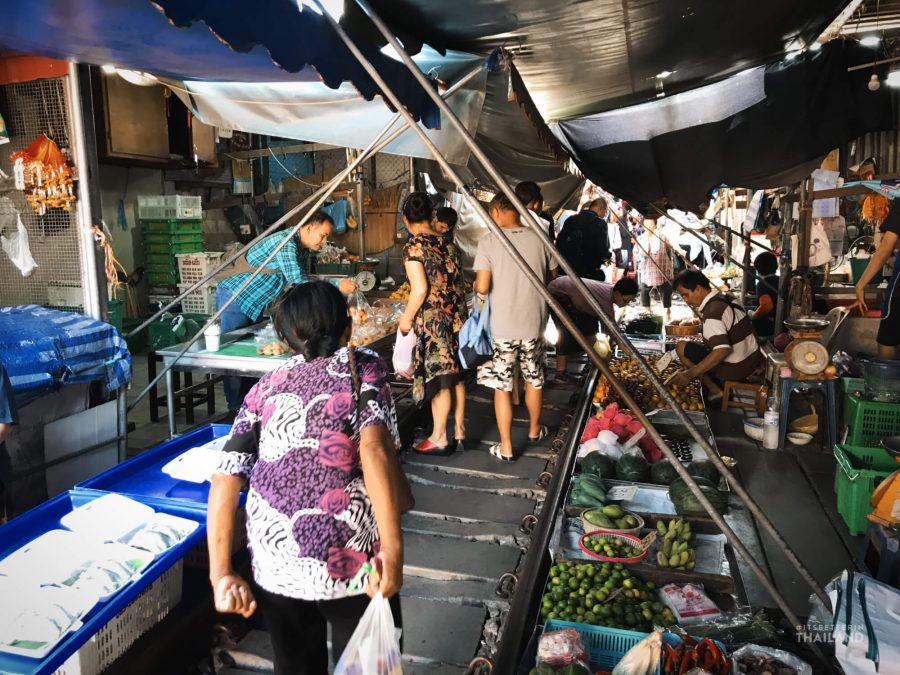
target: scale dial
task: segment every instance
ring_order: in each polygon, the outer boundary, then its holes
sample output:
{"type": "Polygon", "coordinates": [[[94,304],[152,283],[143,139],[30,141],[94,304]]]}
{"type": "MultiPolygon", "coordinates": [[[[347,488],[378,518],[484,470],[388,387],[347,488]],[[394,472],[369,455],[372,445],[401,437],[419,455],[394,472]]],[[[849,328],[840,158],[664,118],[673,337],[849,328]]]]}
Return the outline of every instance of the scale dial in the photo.
{"type": "Polygon", "coordinates": [[[355,280],[361,292],[368,292],[374,289],[378,284],[378,279],[374,272],[367,270],[363,270],[356,275],[355,280]]]}

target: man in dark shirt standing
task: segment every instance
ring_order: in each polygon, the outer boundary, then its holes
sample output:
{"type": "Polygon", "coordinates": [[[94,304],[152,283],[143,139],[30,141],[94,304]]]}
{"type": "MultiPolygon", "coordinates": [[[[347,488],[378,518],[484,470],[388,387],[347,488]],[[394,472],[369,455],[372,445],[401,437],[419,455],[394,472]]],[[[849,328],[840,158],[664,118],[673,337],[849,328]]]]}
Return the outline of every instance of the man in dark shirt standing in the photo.
{"type": "Polygon", "coordinates": [[[605,274],[600,267],[611,258],[608,233],[608,225],[605,219],[607,212],[607,201],[602,197],[593,200],[579,213],[568,218],[556,241],[557,248],[579,277],[605,281],[605,274]]]}

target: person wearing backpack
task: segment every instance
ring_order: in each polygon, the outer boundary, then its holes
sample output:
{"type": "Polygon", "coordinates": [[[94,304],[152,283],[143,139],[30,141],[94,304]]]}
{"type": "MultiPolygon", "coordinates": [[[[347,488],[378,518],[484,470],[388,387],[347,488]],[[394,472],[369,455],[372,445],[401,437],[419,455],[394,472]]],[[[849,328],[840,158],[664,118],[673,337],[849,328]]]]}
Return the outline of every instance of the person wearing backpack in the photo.
{"type": "MultiPolygon", "coordinates": [[[[548,319],[547,303],[494,233],[488,233],[479,242],[474,263],[476,273],[475,292],[482,296],[490,294],[490,325],[494,348],[491,360],[477,368],[478,384],[494,389],[494,405],[500,440],[490,448],[491,454],[498,459],[509,462],[515,459],[511,437],[513,413],[512,400],[513,383],[517,367],[526,381],[525,400],[529,415],[529,441],[537,442],[545,438],[549,430],[540,421],[544,380],[544,361],[545,347],[543,335],[548,319]]],[[[489,211],[492,218],[539,278],[546,283],[555,275],[556,264],[534,230],[521,224],[518,212],[512,202],[501,192],[490,202],[489,211]]]]}
{"type": "Polygon", "coordinates": [[[556,239],[556,246],[560,253],[571,266],[579,277],[605,282],[605,274],[600,267],[611,259],[609,243],[608,223],[605,218],[607,213],[607,201],[601,197],[590,201],[584,210],[577,214],[569,217],[556,239]]]}

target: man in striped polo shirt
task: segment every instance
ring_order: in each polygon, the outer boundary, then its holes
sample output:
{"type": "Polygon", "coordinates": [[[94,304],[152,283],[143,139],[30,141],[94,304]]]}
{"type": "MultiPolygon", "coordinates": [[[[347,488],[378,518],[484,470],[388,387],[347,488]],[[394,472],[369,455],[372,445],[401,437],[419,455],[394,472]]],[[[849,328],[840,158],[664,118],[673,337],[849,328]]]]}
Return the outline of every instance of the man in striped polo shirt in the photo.
{"type": "Polygon", "coordinates": [[[676,347],[676,353],[686,369],[674,379],[675,384],[683,385],[701,376],[708,389],[707,401],[719,400],[722,395],[721,385],[726,380],[745,381],[763,364],[763,357],[753,331],[751,319],[745,310],[735,303],[732,298],[713,289],[708,279],[700,271],[686,270],[676,276],[673,283],[675,289],[689,305],[698,311],[702,324],[702,334],[705,345],[689,341],[680,341],[676,347]]]}

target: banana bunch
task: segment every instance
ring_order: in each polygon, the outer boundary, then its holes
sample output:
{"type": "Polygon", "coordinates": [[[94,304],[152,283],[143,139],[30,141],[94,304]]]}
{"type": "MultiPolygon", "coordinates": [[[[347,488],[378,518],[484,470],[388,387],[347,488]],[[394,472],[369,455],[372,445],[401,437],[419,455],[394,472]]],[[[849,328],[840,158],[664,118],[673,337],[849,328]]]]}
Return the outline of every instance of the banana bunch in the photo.
{"type": "Polygon", "coordinates": [[[693,534],[689,524],[680,518],[669,520],[668,526],[662,519],[657,524],[657,531],[661,538],[661,546],[657,554],[657,565],[662,568],[671,568],[683,570],[693,570],[695,566],[695,552],[692,546],[693,534]]]}

